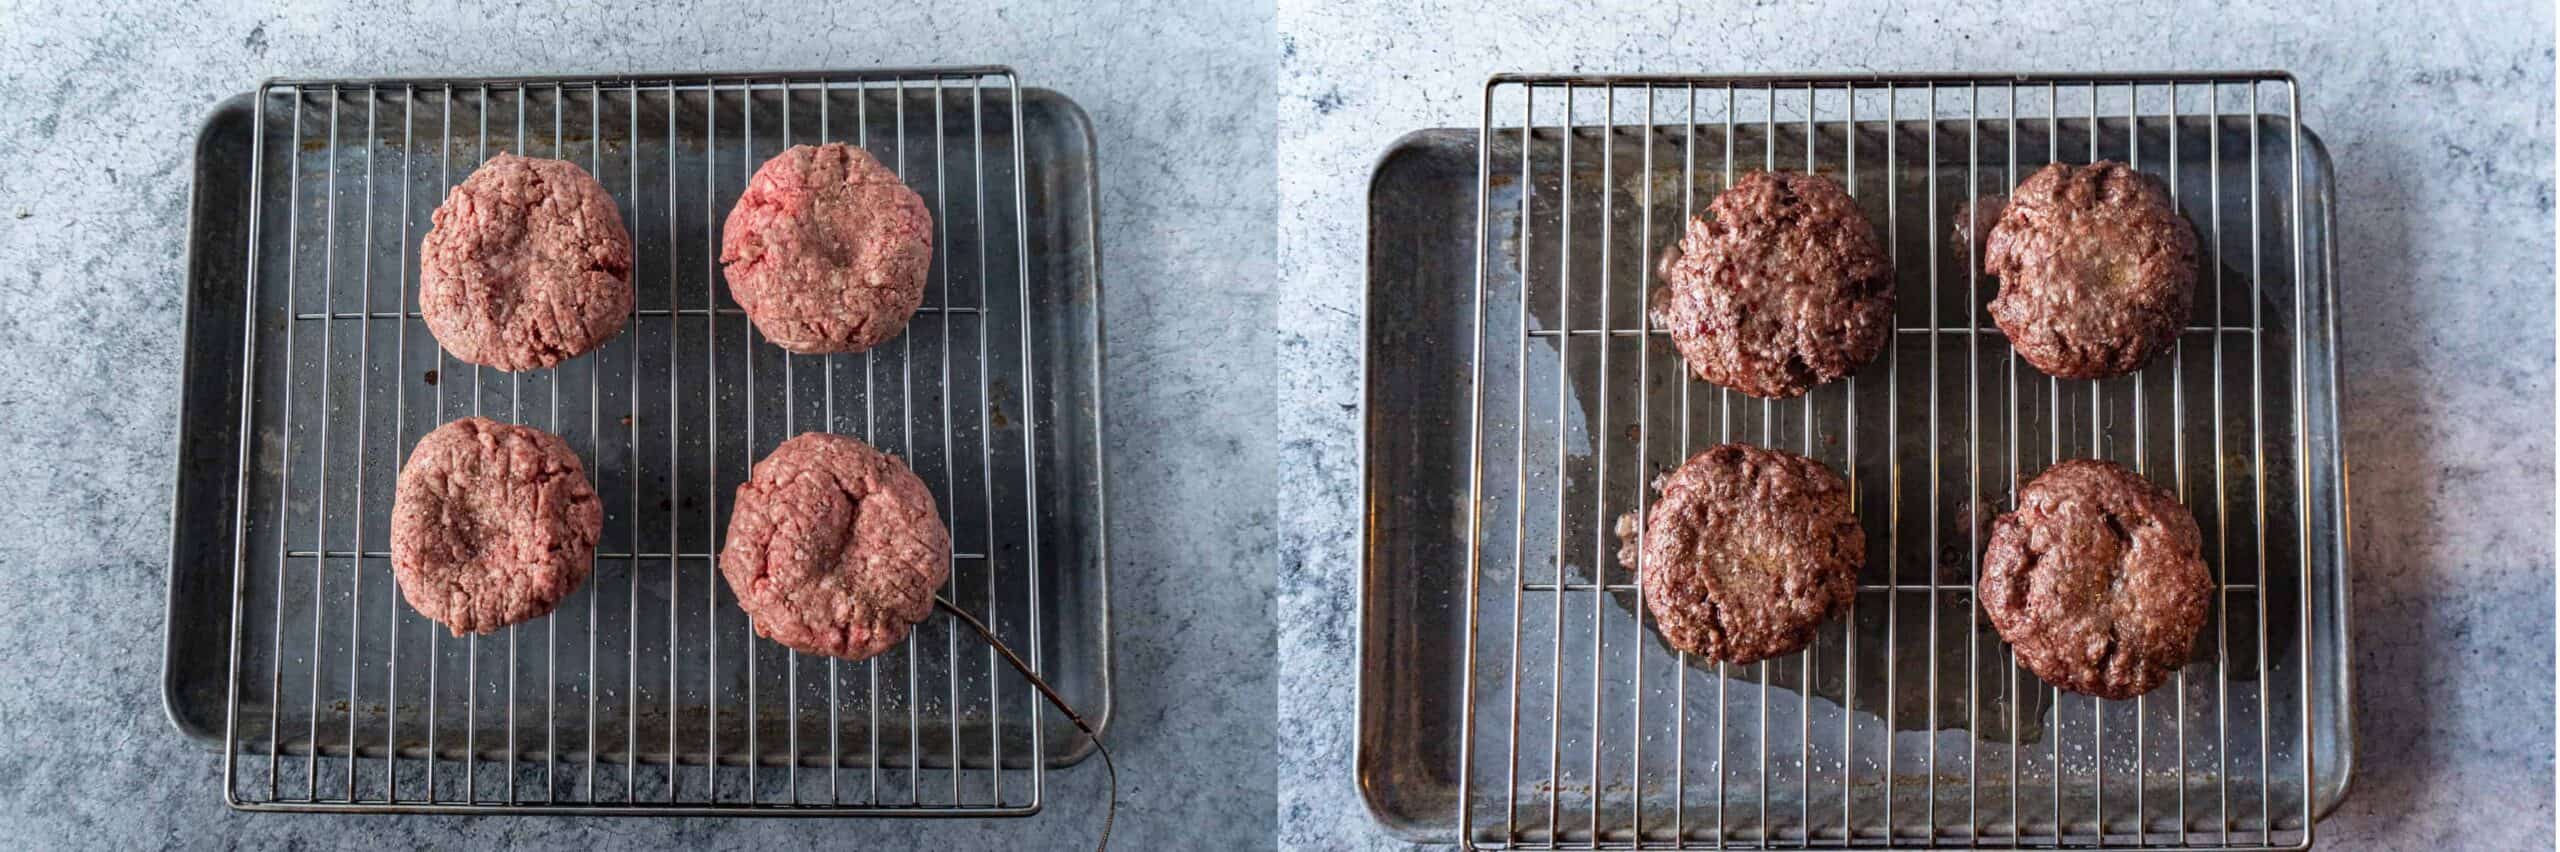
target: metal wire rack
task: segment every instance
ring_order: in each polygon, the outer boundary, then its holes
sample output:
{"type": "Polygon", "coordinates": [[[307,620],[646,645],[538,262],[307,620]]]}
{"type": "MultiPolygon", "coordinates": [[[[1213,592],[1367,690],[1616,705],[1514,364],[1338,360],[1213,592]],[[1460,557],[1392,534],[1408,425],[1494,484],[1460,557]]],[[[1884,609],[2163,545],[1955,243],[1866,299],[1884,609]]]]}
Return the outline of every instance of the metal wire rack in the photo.
{"type": "Polygon", "coordinates": [[[1056,611],[1042,587],[1043,410],[1035,314],[1022,89],[1011,70],[994,67],[691,77],[267,82],[254,94],[243,332],[228,675],[221,730],[227,799],[253,810],[859,815],[1023,815],[1040,809],[1044,766],[1082,756],[1041,712],[1032,689],[947,617],[926,621],[900,649],[855,664],[801,655],[756,639],[714,567],[730,496],[752,461],[800,431],[852,433],[903,456],[936,491],[958,550],[945,594],[1043,665],[1043,610],[1056,611]],[[513,374],[483,370],[445,356],[418,318],[413,250],[446,190],[499,151],[573,160],[607,186],[635,238],[637,308],[620,337],[553,370],[513,374]],[[392,485],[410,443],[438,423],[473,413],[535,425],[563,435],[588,463],[608,516],[594,576],[551,616],[484,637],[452,638],[399,602],[386,554],[392,485]],[[863,145],[925,197],[938,225],[927,302],[902,338],[859,355],[799,356],[763,344],[719,282],[719,223],[756,165],[791,144],[863,145]]]}
{"type": "Polygon", "coordinates": [[[2270,71],[2244,74],[1746,77],[1500,75],[1488,83],[1478,140],[1474,325],[1465,465],[1465,695],[1456,780],[1457,837],[1482,848],[1632,848],[1940,845],[2301,848],[2346,784],[2344,629],[2345,514],[2337,413],[2326,162],[2302,127],[2296,82],[2270,71]],[[1971,598],[1989,518],[2010,507],[2016,487],[2057,459],[2116,459],[2173,489],[2199,517],[2219,592],[2193,658],[2168,687],[2131,701],[2102,701],[2045,687],[2016,665],[1971,598]],[[1891,245],[1901,294],[1894,343],[1873,365],[1798,400],[1761,401],[1689,379],[1676,351],[1644,314],[1656,257],[1719,189],[1758,169],[1824,173],[1846,185],[1891,245]],[[1871,543],[1857,603],[1805,652],[1747,667],[1704,664],[1653,640],[1633,572],[1616,565],[1613,518],[1646,509],[1652,474],[1726,440],[1811,454],[1846,474],[1871,543]],[[2195,319],[2174,347],[2134,377],[2063,382],[2022,367],[1982,308],[1993,292],[1959,218],[2048,162],[2120,159],[2164,180],[2204,240],[2195,319]]]}

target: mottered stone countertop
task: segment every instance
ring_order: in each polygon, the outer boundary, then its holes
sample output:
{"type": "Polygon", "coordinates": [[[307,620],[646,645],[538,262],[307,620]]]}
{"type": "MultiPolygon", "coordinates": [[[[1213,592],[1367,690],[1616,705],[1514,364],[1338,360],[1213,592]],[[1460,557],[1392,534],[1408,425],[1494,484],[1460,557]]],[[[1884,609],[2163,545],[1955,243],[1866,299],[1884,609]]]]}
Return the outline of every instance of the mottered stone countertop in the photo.
{"type": "Polygon", "coordinates": [[[1397,4],[1396,12],[1353,0],[1280,0],[1279,295],[1281,474],[1279,841],[1283,848],[1331,849],[1400,847],[1370,821],[1351,775],[1358,559],[1358,423],[1366,174],[1391,141],[1416,128],[1476,126],[1484,78],[1495,72],[2068,71],[2287,69],[2300,76],[2306,117],[2335,161],[2346,448],[2352,463],[2354,653],[2359,749],[2353,792],[2318,830],[2323,846],[2365,849],[2536,848],[2552,836],[2552,24],[2548,4],[2455,3],[2433,8],[2415,25],[2397,3],[2243,4],[2186,1],[2115,9],[2060,2],[1609,4],[1530,0],[1487,11],[1450,3],[1397,4]]]}

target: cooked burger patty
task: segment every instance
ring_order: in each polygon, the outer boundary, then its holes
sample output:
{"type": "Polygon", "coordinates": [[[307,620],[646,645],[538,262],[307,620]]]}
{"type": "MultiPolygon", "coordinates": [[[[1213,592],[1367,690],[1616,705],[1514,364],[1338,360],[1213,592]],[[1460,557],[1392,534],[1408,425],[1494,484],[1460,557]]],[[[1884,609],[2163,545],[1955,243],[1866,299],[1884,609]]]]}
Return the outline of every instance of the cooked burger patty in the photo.
{"type": "Polygon", "coordinates": [[[1798,173],[1752,173],[1713,199],[1706,216],[1692,217],[1676,254],[1660,270],[1665,284],[1651,294],[1651,322],[1669,331],[1684,360],[1700,379],[1762,398],[1798,397],[1817,384],[1844,377],[1880,353],[1889,338],[1895,297],[1893,269],[1872,225],[1841,186],[1823,177],[1798,173]]]}
{"type": "Polygon", "coordinates": [[[2197,270],[2197,240],[2191,224],[2172,206],[2161,183],[2121,163],[2104,161],[2085,166],[2057,163],[2043,168],[2016,188],[1984,246],[1984,271],[1999,278],[2000,290],[1987,308],[2018,354],[2039,370],[2059,378],[2094,379],[2131,373],[2172,343],[2190,316],[2197,270]]]}
{"type": "Polygon", "coordinates": [[[1854,599],[1866,544],[1842,478],[1817,461],[1786,452],[1741,444],[1725,444],[1700,453],[1655,482],[1660,495],[1643,519],[1630,512],[1617,521],[1620,563],[1639,572],[1643,597],[1661,635],[1671,646],[1717,662],[1748,663],[1796,652],[1812,642],[1821,623],[1847,608],[1854,599]]]}
{"type": "Polygon", "coordinates": [[[2190,512],[2169,493],[2132,471],[2111,462],[2083,459],[2062,462],[2033,479],[2018,495],[2016,510],[1997,518],[1983,559],[1978,589],[1987,617],[2030,673],[2063,689],[2110,699],[2132,698],[2156,688],[2184,663],[2207,612],[2212,583],[2200,551],[2200,532],[2190,512]]]}

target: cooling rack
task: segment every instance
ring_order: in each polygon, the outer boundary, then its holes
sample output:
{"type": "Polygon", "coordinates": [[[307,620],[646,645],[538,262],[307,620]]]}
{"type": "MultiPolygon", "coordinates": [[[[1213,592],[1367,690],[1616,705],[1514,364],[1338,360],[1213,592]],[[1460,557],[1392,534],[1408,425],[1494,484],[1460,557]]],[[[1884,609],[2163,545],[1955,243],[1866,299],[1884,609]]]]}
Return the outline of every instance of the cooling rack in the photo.
{"type": "Polygon", "coordinates": [[[198,142],[167,672],[168,709],[178,728],[221,747],[228,801],[255,810],[644,814],[1019,815],[1039,811],[1045,769],[1078,760],[1092,745],[953,619],[937,614],[888,655],[851,663],[798,654],[755,638],[714,566],[733,492],[755,458],[802,430],[850,433],[904,456],[935,491],[956,542],[952,577],[940,593],[988,624],[1090,718],[1109,714],[1108,606],[1097,392],[1100,359],[1090,131],[1071,101],[1021,84],[1003,67],[701,75],[269,82],[215,111],[198,142]],[[440,352],[416,312],[416,247],[445,191],[498,151],[576,161],[613,193],[635,241],[635,311],[620,337],[553,370],[511,374],[461,363],[440,352]],[[485,636],[453,638],[400,603],[388,566],[390,490],[410,444],[438,423],[476,413],[560,433],[585,460],[607,512],[594,576],[551,616],[485,636]],[[924,197],[938,224],[926,302],[902,337],[862,354],[802,357],[762,343],[726,291],[718,267],[720,221],[756,166],[790,145],[834,141],[864,146],[924,197]]]}
{"type": "Polygon", "coordinates": [[[1492,848],[1760,848],[1921,845],[2300,848],[2345,788],[2353,749],[2347,701],[2344,467],[2338,444],[2330,173],[2287,74],[1705,76],[1499,75],[1488,82],[1480,127],[1416,132],[1389,150],[1373,175],[1370,220],[1360,781],[1375,816],[1408,837],[1492,848]],[[2218,591],[2193,658],[2164,689],[2131,701],[2102,701],[2046,687],[2016,665],[1971,596],[1989,520],[2042,468],[2075,456],[2119,460],[2177,493],[2198,516],[2218,591]],[[1847,186],[1892,248],[1900,293],[1894,344],[1855,376],[1794,400],[1760,401],[1693,380],[1644,308],[1656,261],[1688,218],[1745,172],[1779,169],[1824,173],[1847,186]],[[1725,440],[1811,454],[1847,476],[1871,544],[1855,607],[1804,652],[1749,666],[1719,666],[1675,653],[1654,636],[1632,572],[1615,563],[1614,518],[1646,509],[1652,475],[1725,440]],[[2019,363],[1982,307],[1997,290],[1956,223],[2045,163],[2122,159],[2163,180],[2201,234],[2204,266],[2194,318],[2175,346],[2134,377],[2055,381],[2019,363]]]}

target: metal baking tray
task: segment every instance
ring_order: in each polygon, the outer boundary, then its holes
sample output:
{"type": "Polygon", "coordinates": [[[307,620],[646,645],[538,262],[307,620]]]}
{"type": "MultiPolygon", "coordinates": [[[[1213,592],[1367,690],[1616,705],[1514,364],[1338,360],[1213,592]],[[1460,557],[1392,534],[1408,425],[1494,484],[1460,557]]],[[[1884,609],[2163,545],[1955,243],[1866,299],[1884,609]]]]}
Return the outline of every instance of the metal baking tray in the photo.
{"type": "Polygon", "coordinates": [[[1080,108],[1056,92],[1021,88],[1010,69],[984,67],[831,72],[446,80],[275,81],[219,104],[196,144],[164,692],[172,724],[225,754],[224,796],[240,809],[630,814],[1023,815],[1040,810],[1044,769],[1079,761],[1093,746],[953,618],[937,614],[890,654],[854,664],[803,656],[755,638],[713,565],[730,500],[751,462],[794,433],[821,428],[858,435],[907,458],[940,498],[958,550],[946,596],[990,624],[1088,717],[1108,721],[1111,695],[1093,135],[1080,108]],[[446,190],[500,150],[575,160],[613,192],[635,240],[636,313],[621,336],[557,369],[509,375],[445,357],[415,314],[415,249],[446,190]],[[487,636],[455,640],[399,601],[385,554],[393,479],[412,442],[439,423],[475,412],[561,433],[584,458],[607,510],[594,576],[553,615],[487,636]],[[923,195],[939,226],[926,304],[901,338],[859,355],[792,356],[759,341],[717,277],[718,225],[754,167],[792,143],[860,143],[923,195]]]}
{"type": "Polygon", "coordinates": [[[1488,82],[1482,127],[1416,131],[1386,150],[1370,178],[1357,783],[1375,819],[1407,839],[1493,848],[1825,847],[1898,845],[2302,847],[2347,789],[2354,759],[2347,619],[2345,469],[2339,445],[2331,162],[2299,115],[2295,81],[2268,74],[1728,77],[1499,76],[1488,82]],[[1986,521],[2010,507],[2015,486],[2062,457],[2124,461],[2181,494],[2198,516],[2221,593],[2192,660],[2169,686],[2134,701],[2101,701],[2048,688],[2018,668],[1971,598],[1986,521]],[[1809,169],[1847,184],[1892,247],[1901,289],[1894,346],[1854,376],[1794,401],[1761,402],[1689,378],[1670,342],[1642,316],[1656,261],[1686,220],[1740,173],[1809,169]],[[1746,667],[1717,667],[1671,652],[1652,634],[1632,572],[1615,564],[1610,519],[1643,508],[1652,474],[1725,439],[1772,445],[1818,457],[1849,477],[1871,545],[1856,606],[1805,652],[1746,667]],[[2130,378],[2059,382],[2018,363],[1981,307],[1997,289],[1956,234],[1957,215],[2050,161],[2128,160],[2169,182],[2202,237],[2206,267],[2194,320],[2175,349],[2130,378]]]}

